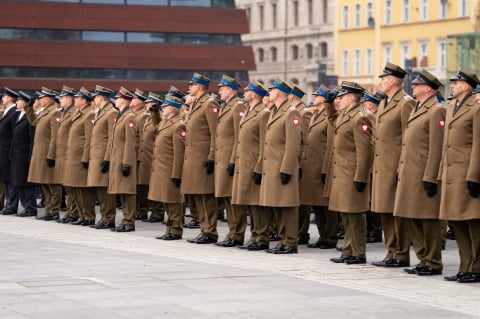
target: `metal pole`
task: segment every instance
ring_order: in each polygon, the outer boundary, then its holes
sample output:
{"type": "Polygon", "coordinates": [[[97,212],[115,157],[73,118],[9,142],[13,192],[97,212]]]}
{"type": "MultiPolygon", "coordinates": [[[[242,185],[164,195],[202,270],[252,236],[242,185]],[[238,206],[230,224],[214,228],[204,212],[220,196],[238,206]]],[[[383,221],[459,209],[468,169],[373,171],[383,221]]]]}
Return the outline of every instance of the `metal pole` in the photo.
{"type": "Polygon", "coordinates": [[[287,42],[288,24],[288,0],[285,0],[285,14],[284,33],[284,80],[287,81],[288,81],[287,77],[288,73],[287,68],[287,56],[288,58],[287,50],[288,50],[287,46],[287,42]]]}

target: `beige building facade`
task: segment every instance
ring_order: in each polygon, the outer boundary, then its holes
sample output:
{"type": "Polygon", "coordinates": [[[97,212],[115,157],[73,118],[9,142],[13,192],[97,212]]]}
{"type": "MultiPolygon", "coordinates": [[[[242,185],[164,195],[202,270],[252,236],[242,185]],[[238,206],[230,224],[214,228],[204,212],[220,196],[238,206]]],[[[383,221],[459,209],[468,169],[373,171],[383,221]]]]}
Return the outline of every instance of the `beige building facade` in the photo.
{"type": "Polygon", "coordinates": [[[319,78],[321,82],[334,81],[334,67],[333,26],[335,1],[321,0],[236,0],[237,8],[245,9],[250,27],[250,33],[242,35],[242,40],[245,45],[251,45],[254,51],[256,66],[256,71],[249,71],[249,78],[258,80],[266,85],[271,84],[276,76],[280,76],[286,80],[296,83],[310,94],[317,88],[319,78]]]}

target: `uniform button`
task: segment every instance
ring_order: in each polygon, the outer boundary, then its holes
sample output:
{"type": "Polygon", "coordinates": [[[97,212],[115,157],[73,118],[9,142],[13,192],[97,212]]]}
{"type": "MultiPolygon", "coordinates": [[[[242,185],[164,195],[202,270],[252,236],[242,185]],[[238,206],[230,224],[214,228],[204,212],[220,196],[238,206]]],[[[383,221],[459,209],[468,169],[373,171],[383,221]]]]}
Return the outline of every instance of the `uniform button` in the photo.
{"type": "Polygon", "coordinates": [[[449,181],[447,181],[447,184],[450,185],[452,183],[449,181]]]}
{"type": "Polygon", "coordinates": [[[405,143],[402,143],[402,146],[405,146],[405,143]]]}
{"type": "Polygon", "coordinates": [[[400,161],[400,164],[403,164],[403,161],[400,161]]]}
{"type": "Polygon", "coordinates": [[[336,161],[334,161],[334,164],[336,164],[336,161]]]}
{"type": "Polygon", "coordinates": [[[450,162],[449,164],[448,162],[447,166],[451,166],[450,162]]]}
{"type": "Polygon", "coordinates": [[[450,145],[447,145],[447,148],[450,148],[450,145]]]}

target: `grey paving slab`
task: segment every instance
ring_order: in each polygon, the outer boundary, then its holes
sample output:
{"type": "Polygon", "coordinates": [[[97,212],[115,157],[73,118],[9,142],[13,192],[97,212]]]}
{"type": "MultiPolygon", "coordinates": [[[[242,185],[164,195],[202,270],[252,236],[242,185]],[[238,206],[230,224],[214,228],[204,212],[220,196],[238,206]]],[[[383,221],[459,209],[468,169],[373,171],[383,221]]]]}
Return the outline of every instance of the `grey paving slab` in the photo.
{"type": "MultiPolygon", "coordinates": [[[[400,269],[380,269],[369,265],[353,266],[332,264],[328,259],[339,255],[338,251],[301,248],[298,255],[280,256],[242,250],[222,248],[212,245],[195,245],[182,241],[168,242],[156,240],[154,236],[164,232],[165,225],[137,223],[137,232],[125,234],[8,216],[0,216],[0,318],[262,318],[380,318],[476,318],[480,312],[480,285],[462,285],[443,281],[441,276],[427,278],[407,275],[400,269]]],[[[449,241],[443,256],[447,273],[455,273],[458,266],[458,254],[454,243],[449,241]]],[[[383,258],[385,251],[382,243],[368,245],[367,254],[369,261],[383,258]]],[[[219,223],[220,239],[226,232],[226,223],[219,223]]],[[[186,230],[186,237],[194,237],[198,230],[186,230]]]]}

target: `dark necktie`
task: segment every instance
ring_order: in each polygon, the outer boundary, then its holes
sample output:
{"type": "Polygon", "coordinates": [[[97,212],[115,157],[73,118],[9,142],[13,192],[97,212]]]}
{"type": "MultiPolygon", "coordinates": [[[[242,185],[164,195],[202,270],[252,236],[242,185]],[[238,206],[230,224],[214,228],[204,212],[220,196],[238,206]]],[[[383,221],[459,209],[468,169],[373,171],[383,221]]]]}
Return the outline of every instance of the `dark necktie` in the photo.
{"type": "Polygon", "coordinates": [[[454,109],[453,115],[454,114],[455,115],[459,109],[460,107],[460,103],[458,102],[456,102],[454,109]]]}

